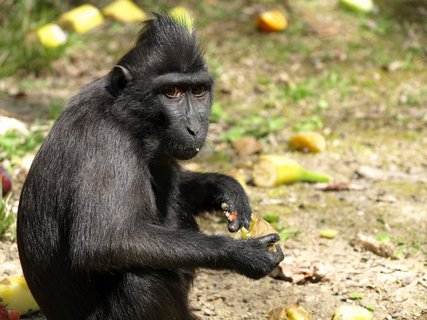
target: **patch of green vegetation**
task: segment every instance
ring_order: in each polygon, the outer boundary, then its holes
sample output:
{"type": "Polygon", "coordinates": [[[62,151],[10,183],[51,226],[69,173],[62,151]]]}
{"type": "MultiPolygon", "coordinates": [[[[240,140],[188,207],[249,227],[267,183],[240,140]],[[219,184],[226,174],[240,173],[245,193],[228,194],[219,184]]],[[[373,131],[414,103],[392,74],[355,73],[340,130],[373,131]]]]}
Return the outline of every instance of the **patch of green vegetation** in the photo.
{"type": "Polygon", "coordinates": [[[10,130],[0,136],[0,161],[7,159],[12,159],[18,157],[22,157],[31,151],[35,150],[44,140],[44,136],[42,132],[38,130],[33,131],[28,134],[24,134],[18,131],[14,130],[10,130]]]}
{"type": "Polygon", "coordinates": [[[0,38],[0,78],[14,74],[25,69],[26,72],[39,72],[46,69],[49,65],[49,62],[58,57],[64,52],[66,46],[48,49],[39,44],[35,31],[40,26],[55,19],[59,13],[58,5],[53,3],[56,1],[31,1],[19,0],[5,5],[0,14],[0,34],[3,34],[0,38]]]}
{"type": "Polygon", "coordinates": [[[349,294],[348,298],[351,300],[362,300],[364,298],[364,294],[361,292],[353,292],[349,294]]]}
{"type": "Polygon", "coordinates": [[[382,243],[392,242],[391,241],[391,237],[389,233],[385,232],[382,231],[382,232],[377,233],[376,238],[376,240],[382,243]]]}
{"type": "Polygon", "coordinates": [[[215,101],[213,104],[210,119],[210,121],[215,123],[221,120],[230,121],[230,118],[228,114],[226,114],[219,101],[215,101]]]}
{"type": "Polygon", "coordinates": [[[279,234],[281,241],[285,241],[289,239],[297,236],[300,232],[300,230],[293,228],[287,228],[282,230],[277,234],[279,234]]]}
{"type": "Polygon", "coordinates": [[[232,124],[231,128],[223,133],[219,136],[219,140],[225,142],[233,142],[244,136],[252,136],[258,138],[265,138],[268,134],[276,132],[284,127],[285,123],[285,119],[282,117],[278,117],[266,118],[259,115],[251,115],[246,117],[241,118],[232,124]]]}
{"type": "Polygon", "coordinates": [[[323,128],[324,124],[322,119],[319,115],[314,115],[300,122],[296,123],[293,127],[294,131],[298,132],[309,131],[315,131],[323,128]]]}
{"type": "Polygon", "coordinates": [[[60,101],[52,101],[48,106],[48,110],[49,118],[53,120],[56,120],[63,111],[64,109],[64,103],[60,101]]]}
{"type": "Polygon", "coordinates": [[[263,217],[264,220],[270,223],[278,223],[279,221],[279,216],[277,214],[271,213],[266,213],[268,214],[264,214],[263,217]]]}
{"type": "Polygon", "coordinates": [[[8,231],[15,221],[15,217],[12,213],[8,204],[10,197],[8,197],[5,199],[1,196],[2,192],[2,186],[0,182],[0,239],[4,239],[6,232],[8,231]]]}
{"type": "Polygon", "coordinates": [[[309,80],[302,82],[301,82],[287,86],[284,89],[284,97],[289,99],[295,102],[297,102],[306,98],[309,97],[313,96],[315,91],[314,88],[314,80],[313,82],[310,78],[309,80]]]}

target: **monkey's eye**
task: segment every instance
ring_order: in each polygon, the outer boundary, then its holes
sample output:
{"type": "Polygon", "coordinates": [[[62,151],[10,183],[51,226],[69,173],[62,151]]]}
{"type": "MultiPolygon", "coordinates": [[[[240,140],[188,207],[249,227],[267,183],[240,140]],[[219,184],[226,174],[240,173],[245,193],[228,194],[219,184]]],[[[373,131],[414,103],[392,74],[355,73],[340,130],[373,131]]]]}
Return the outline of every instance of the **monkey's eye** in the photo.
{"type": "Polygon", "coordinates": [[[179,88],[175,87],[168,87],[164,92],[164,94],[167,98],[172,99],[176,99],[181,97],[183,93],[179,88]]]}
{"type": "Polygon", "coordinates": [[[198,86],[193,87],[191,91],[193,95],[199,98],[203,97],[206,93],[207,91],[206,87],[202,85],[198,85],[198,86]]]}

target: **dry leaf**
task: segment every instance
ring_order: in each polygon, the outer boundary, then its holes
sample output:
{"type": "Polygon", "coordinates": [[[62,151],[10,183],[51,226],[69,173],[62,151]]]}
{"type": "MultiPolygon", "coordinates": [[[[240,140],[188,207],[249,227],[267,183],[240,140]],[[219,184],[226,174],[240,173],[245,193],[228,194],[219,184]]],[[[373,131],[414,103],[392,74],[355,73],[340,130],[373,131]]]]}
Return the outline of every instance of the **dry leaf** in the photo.
{"type": "Polygon", "coordinates": [[[234,142],[234,147],[240,156],[246,156],[258,153],[262,150],[262,147],[260,143],[253,137],[242,137],[234,142]]]}
{"type": "Polygon", "coordinates": [[[270,273],[271,277],[293,283],[302,285],[308,283],[315,283],[324,281],[328,280],[325,266],[320,263],[315,262],[303,263],[292,263],[288,262],[285,258],[279,265],[279,266],[270,273]]]}
{"type": "Polygon", "coordinates": [[[388,242],[380,242],[373,237],[361,234],[358,234],[355,239],[349,243],[354,247],[360,247],[365,250],[370,251],[377,255],[388,258],[390,257],[394,257],[395,247],[394,243],[388,242]]]}
{"type": "Polygon", "coordinates": [[[364,190],[367,188],[363,185],[347,182],[338,182],[336,183],[319,183],[314,186],[316,189],[327,192],[330,191],[359,191],[364,190]]]}

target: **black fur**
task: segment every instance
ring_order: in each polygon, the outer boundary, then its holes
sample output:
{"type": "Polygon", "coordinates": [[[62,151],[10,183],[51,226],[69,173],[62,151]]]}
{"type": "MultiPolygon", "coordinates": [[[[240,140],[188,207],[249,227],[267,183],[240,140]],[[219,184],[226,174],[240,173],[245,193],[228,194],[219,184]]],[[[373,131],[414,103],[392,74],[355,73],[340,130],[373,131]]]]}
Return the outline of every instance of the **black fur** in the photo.
{"type": "Polygon", "coordinates": [[[228,228],[233,231],[249,224],[251,211],[246,194],[234,179],[220,174],[194,173],[182,170],[175,159],[193,158],[205,140],[212,101],[212,81],[194,35],[167,17],[157,16],[147,23],[135,47],[121,59],[109,74],[83,88],[56,122],[37,155],[24,185],[19,206],[17,236],[20,257],[25,276],[32,293],[49,320],[102,320],[117,319],[178,320],[197,319],[188,309],[188,292],[196,268],[229,269],[255,279],[268,274],[284,256],[280,251],[273,253],[267,250],[268,245],[278,240],[277,234],[249,240],[234,240],[228,237],[206,235],[199,231],[193,215],[208,210],[219,210],[223,201],[239,214],[228,228]],[[178,100],[167,97],[167,85],[177,86],[183,94],[178,100]],[[200,86],[206,90],[205,95],[198,94],[200,86]]]}

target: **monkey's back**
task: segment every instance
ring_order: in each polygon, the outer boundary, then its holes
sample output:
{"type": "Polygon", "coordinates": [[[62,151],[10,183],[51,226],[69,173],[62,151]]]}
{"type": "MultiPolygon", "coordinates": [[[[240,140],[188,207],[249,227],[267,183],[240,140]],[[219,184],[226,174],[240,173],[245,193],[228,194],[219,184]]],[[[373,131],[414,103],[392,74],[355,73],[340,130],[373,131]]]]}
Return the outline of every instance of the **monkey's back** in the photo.
{"type": "MultiPolygon", "coordinates": [[[[138,180],[138,174],[144,174],[143,168],[138,167],[138,160],[142,155],[137,152],[128,136],[117,123],[112,122],[105,109],[105,100],[110,98],[105,93],[103,79],[89,85],[70,101],[70,105],[58,119],[36,156],[26,180],[22,191],[18,213],[17,234],[18,247],[23,270],[32,293],[49,318],[54,320],[99,319],[106,320],[105,314],[109,314],[112,304],[118,304],[120,299],[114,300],[116,295],[125,296],[129,294],[129,300],[135,299],[135,292],[139,292],[140,301],[128,301],[126,305],[116,308],[123,311],[112,319],[134,319],[135,315],[148,314],[164,314],[158,319],[172,319],[181,313],[180,319],[186,319],[187,314],[185,295],[181,292],[186,292],[193,276],[191,272],[172,271],[136,270],[131,273],[120,272],[116,274],[98,272],[90,273],[80,270],[78,264],[74,261],[72,251],[85,248],[73,248],[72,229],[76,227],[90,229],[91,225],[80,225],[74,220],[78,219],[77,211],[85,209],[77,207],[75,197],[87,197],[86,202],[91,202],[93,206],[102,206],[102,200],[96,200],[97,194],[90,194],[90,190],[82,190],[83,186],[90,188],[91,184],[95,184],[94,190],[102,184],[106,187],[123,184],[122,189],[133,180],[138,180]],[[100,175],[105,175],[105,168],[110,164],[113,171],[123,170],[122,174],[118,173],[107,176],[100,182],[100,175]],[[154,310],[138,310],[140,304],[150,305],[154,310]],[[161,307],[167,303],[175,305],[178,309],[161,307]],[[170,292],[156,292],[161,288],[170,287],[170,292]],[[133,178],[128,173],[132,171],[136,172],[133,178]],[[123,163],[123,154],[126,154],[126,163],[123,163]],[[120,159],[115,159],[114,154],[120,155],[120,159]],[[97,305],[97,309],[85,307],[97,305]],[[122,181],[108,181],[109,178],[122,181]],[[93,107],[93,101],[97,101],[97,105],[93,107]],[[58,310],[68,310],[58,314],[58,310]]],[[[135,192],[129,195],[123,194],[135,206],[134,211],[140,210],[140,220],[148,217],[141,216],[144,210],[155,210],[155,200],[153,195],[145,195],[140,207],[135,203],[142,196],[135,192]]],[[[123,210],[127,210],[125,202],[123,210]]]]}

